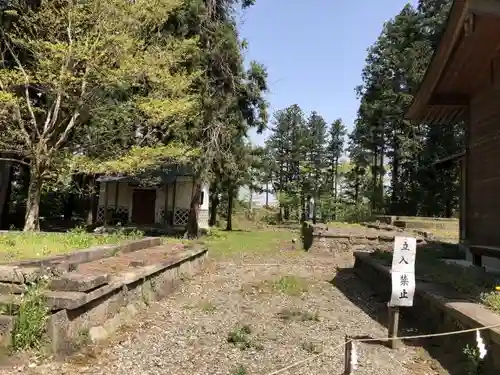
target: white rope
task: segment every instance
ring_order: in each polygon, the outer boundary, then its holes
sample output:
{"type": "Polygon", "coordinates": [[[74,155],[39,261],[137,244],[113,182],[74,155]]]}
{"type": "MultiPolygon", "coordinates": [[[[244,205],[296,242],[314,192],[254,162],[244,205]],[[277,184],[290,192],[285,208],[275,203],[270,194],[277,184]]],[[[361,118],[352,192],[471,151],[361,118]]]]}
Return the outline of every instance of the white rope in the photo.
{"type": "Polygon", "coordinates": [[[282,373],[288,370],[303,364],[309,362],[314,359],[331,353],[350,342],[367,342],[380,341],[403,340],[407,340],[423,338],[427,338],[447,336],[466,333],[482,331],[483,330],[491,329],[500,327],[500,324],[497,324],[489,326],[461,330],[441,333],[428,334],[394,337],[369,338],[363,339],[352,339],[348,341],[333,347],[333,348],[328,351],[311,356],[303,360],[295,362],[285,367],[275,371],[267,374],[268,375],[277,375],[282,373]]]}

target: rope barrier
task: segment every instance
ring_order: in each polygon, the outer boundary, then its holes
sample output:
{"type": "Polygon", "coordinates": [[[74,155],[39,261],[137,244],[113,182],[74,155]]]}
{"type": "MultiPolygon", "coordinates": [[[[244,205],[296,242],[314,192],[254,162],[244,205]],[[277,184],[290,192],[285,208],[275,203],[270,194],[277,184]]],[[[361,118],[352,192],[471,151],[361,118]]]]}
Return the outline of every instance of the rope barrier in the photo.
{"type": "Polygon", "coordinates": [[[277,370],[266,375],[277,375],[317,358],[323,356],[330,354],[349,343],[354,342],[367,342],[380,341],[403,340],[407,340],[423,338],[427,338],[447,336],[473,332],[496,328],[500,327],[500,324],[496,324],[494,325],[481,327],[477,328],[455,331],[440,333],[429,334],[415,335],[396,337],[365,338],[361,339],[356,339],[354,338],[335,346],[328,351],[316,354],[300,361],[295,362],[283,368],[277,370]]]}

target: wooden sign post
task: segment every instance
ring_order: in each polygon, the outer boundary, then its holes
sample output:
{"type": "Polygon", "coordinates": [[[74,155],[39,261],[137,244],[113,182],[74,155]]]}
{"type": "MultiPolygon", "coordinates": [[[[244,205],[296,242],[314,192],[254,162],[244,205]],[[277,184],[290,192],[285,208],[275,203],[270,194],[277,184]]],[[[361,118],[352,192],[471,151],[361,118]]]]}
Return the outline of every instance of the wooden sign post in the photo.
{"type": "Polygon", "coordinates": [[[409,307],[413,306],[413,302],[415,290],[415,270],[416,248],[416,238],[396,236],[394,240],[394,246],[391,272],[392,286],[391,297],[388,304],[389,310],[389,322],[388,331],[389,343],[392,348],[398,348],[400,341],[393,339],[398,336],[399,314],[399,306],[409,307]]]}

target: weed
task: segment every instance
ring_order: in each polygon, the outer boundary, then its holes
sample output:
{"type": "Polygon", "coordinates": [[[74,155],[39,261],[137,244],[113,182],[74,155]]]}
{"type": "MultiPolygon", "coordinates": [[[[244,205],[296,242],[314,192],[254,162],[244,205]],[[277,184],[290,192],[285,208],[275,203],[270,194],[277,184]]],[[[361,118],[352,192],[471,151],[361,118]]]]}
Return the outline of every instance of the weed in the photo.
{"type": "Polygon", "coordinates": [[[287,321],[295,320],[298,321],[319,321],[319,316],[318,312],[313,313],[306,311],[302,311],[298,309],[283,309],[277,314],[280,319],[287,321]]]}
{"type": "Polygon", "coordinates": [[[74,343],[76,348],[81,348],[88,344],[91,341],[90,336],[90,332],[88,328],[83,328],[78,331],[78,333],[76,337],[75,336],[74,343]]]}
{"type": "Polygon", "coordinates": [[[45,325],[49,314],[44,293],[48,284],[47,280],[43,278],[27,284],[26,293],[22,296],[17,315],[14,324],[12,335],[12,345],[14,350],[36,349],[40,349],[43,343],[43,337],[45,329],[45,325]]]}
{"type": "Polygon", "coordinates": [[[12,316],[17,315],[18,311],[18,307],[14,304],[12,303],[0,303],[0,315],[7,315],[12,316]]]}
{"type": "Polygon", "coordinates": [[[244,366],[240,364],[232,370],[232,375],[246,375],[247,373],[247,371],[245,367],[244,366]]]}
{"type": "Polygon", "coordinates": [[[500,312],[500,292],[496,291],[492,291],[492,292],[483,293],[480,295],[480,299],[483,304],[487,306],[493,310],[497,312],[500,312]]]}
{"type": "Polygon", "coordinates": [[[273,289],[287,295],[292,296],[298,296],[307,291],[308,289],[308,285],[306,280],[302,278],[291,275],[287,275],[289,276],[284,276],[279,279],[272,282],[273,289]]]}
{"type": "Polygon", "coordinates": [[[158,288],[157,281],[155,279],[151,279],[150,281],[151,289],[155,294],[158,290],[158,288]]]}
{"type": "Polygon", "coordinates": [[[146,280],[144,277],[143,282],[141,289],[141,296],[143,301],[146,306],[149,306],[151,302],[150,288],[147,284],[146,280]]]}
{"type": "Polygon", "coordinates": [[[311,342],[305,342],[301,344],[302,349],[311,354],[318,354],[322,352],[322,348],[319,344],[311,342]]]}
{"type": "Polygon", "coordinates": [[[200,303],[200,309],[205,312],[212,312],[216,310],[216,306],[212,303],[209,301],[204,301],[200,303]]]}
{"type": "Polygon", "coordinates": [[[258,350],[262,350],[263,346],[260,344],[253,341],[250,336],[251,332],[251,327],[248,325],[244,325],[239,327],[238,327],[229,332],[227,339],[227,342],[231,343],[238,347],[241,350],[245,350],[251,348],[258,350]]]}
{"type": "Polygon", "coordinates": [[[484,371],[483,370],[483,360],[479,356],[479,349],[475,346],[466,345],[463,351],[467,361],[466,363],[465,370],[467,375],[483,375],[484,371]]]}

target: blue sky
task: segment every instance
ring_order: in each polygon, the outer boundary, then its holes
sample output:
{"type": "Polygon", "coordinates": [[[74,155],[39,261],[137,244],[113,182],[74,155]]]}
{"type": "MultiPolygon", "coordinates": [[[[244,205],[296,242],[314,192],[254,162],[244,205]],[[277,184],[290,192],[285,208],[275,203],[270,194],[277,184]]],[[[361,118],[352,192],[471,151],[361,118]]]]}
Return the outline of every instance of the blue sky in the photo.
{"type": "MultiPolygon", "coordinates": [[[[268,67],[270,92],[267,97],[271,105],[271,113],[295,103],[299,105],[307,114],[313,110],[318,111],[329,124],[338,117],[342,118],[349,129],[352,129],[358,106],[358,101],[354,89],[359,84],[367,49],[378,37],[384,22],[395,16],[408,1],[416,5],[417,0],[257,0],[255,5],[241,15],[240,35],[248,40],[249,46],[246,57],[248,61],[256,60],[268,67]]],[[[266,135],[251,134],[253,141],[261,145],[266,135]]]]}

